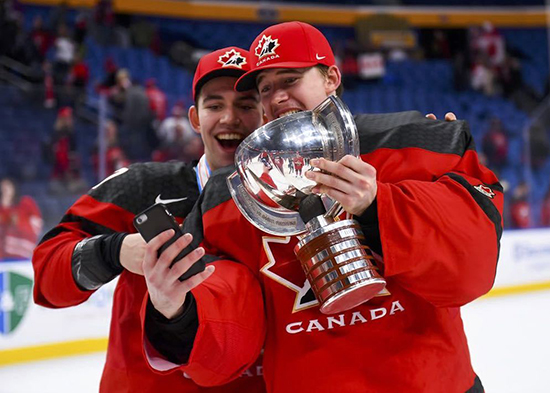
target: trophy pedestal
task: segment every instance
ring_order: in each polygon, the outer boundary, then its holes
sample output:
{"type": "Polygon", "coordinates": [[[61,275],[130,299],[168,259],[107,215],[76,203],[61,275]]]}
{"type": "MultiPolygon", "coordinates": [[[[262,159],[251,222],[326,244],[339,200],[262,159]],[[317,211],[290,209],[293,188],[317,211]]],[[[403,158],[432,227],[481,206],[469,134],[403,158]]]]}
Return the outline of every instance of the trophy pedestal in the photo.
{"type": "Polygon", "coordinates": [[[364,236],[358,224],[353,220],[341,220],[318,228],[301,240],[295,247],[295,252],[310,283],[314,293],[321,305],[319,310],[325,314],[333,314],[348,310],[369,300],[385,288],[386,282],[378,273],[373,263],[374,259],[369,248],[362,243],[364,236]]]}

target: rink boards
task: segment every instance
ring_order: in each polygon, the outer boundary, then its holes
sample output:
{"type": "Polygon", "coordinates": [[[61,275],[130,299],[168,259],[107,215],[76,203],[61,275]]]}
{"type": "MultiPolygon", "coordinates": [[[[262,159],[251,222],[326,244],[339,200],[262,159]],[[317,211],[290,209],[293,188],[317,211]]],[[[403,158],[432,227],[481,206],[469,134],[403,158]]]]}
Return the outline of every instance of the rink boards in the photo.
{"type": "MultiPolygon", "coordinates": [[[[30,261],[0,262],[0,365],[86,353],[104,351],[106,347],[112,300],[116,282],[114,281],[101,288],[84,303],[73,307],[62,309],[49,309],[35,305],[32,299],[33,270],[30,261]]],[[[487,297],[510,295],[546,289],[550,289],[550,229],[532,229],[534,230],[505,231],[503,235],[495,285],[487,297]]]]}

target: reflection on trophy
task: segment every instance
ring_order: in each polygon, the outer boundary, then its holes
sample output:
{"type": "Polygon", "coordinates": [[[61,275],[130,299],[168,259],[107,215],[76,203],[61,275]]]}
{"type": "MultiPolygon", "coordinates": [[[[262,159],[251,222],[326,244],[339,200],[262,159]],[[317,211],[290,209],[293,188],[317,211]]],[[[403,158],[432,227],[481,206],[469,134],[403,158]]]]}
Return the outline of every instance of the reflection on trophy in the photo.
{"type": "Polygon", "coordinates": [[[310,159],[323,157],[328,160],[337,161],[348,154],[359,156],[359,144],[356,126],[352,116],[345,104],[338,97],[330,96],[312,111],[299,112],[273,121],[258,129],[244,140],[237,149],[235,159],[237,170],[227,180],[233,198],[243,215],[258,228],[268,233],[281,236],[290,235],[300,235],[300,240],[295,247],[295,252],[319,302],[321,313],[332,314],[350,309],[370,299],[385,288],[385,281],[377,272],[370,249],[363,242],[364,236],[358,223],[351,219],[338,220],[342,210],[339,204],[327,196],[312,194],[311,189],[317,184],[303,176],[309,170],[319,170],[310,165],[310,159]]]}

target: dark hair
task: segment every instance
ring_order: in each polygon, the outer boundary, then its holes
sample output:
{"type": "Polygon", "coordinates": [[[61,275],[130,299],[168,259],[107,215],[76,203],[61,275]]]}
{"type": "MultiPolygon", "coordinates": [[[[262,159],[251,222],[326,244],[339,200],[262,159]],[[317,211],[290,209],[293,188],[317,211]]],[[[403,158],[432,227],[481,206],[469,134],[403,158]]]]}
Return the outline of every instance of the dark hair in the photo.
{"type": "MultiPolygon", "coordinates": [[[[319,71],[325,78],[329,76],[328,75],[329,66],[322,64],[318,64],[314,67],[317,68],[319,71]]],[[[344,87],[342,83],[340,83],[340,84],[336,90],[336,95],[341,98],[344,92],[344,87]]]]}

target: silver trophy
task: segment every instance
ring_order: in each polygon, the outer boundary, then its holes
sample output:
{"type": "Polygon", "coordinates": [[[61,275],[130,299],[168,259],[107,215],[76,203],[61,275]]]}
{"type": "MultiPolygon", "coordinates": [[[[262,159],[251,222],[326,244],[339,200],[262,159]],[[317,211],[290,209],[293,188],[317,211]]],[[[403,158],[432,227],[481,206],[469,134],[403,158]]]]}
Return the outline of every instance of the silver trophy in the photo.
{"type": "Polygon", "coordinates": [[[295,113],[268,123],[251,134],[239,145],[235,156],[236,170],[227,180],[233,199],[243,215],[256,227],[267,233],[280,236],[299,235],[300,239],[294,251],[320,304],[320,311],[326,314],[333,314],[350,309],[372,298],[385,288],[385,281],[377,272],[370,249],[363,242],[364,236],[358,223],[350,219],[338,219],[342,212],[341,205],[325,195],[316,195],[311,192],[316,183],[304,177],[306,172],[320,170],[310,165],[310,159],[324,158],[335,162],[348,155],[359,156],[359,143],[356,126],[348,107],[337,96],[330,96],[313,110],[295,113]]]}

